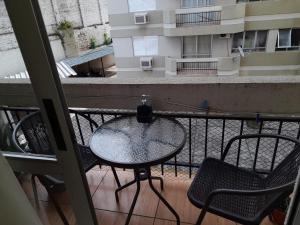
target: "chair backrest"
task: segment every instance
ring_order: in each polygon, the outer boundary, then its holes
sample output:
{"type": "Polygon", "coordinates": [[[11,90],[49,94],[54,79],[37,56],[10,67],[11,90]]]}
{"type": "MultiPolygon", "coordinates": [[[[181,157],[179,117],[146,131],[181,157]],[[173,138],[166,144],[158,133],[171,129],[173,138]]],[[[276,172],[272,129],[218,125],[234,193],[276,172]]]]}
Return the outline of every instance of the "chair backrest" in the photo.
{"type": "MultiPolygon", "coordinates": [[[[20,130],[23,133],[26,139],[29,148],[23,148],[23,150],[31,153],[42,154],[52,155],[55,153],[54,152],[51,147],[50,144],[48,137],[47,131],[40,112],[39,111],[31,114],[23,118],[18,124],[15,129],[17,129],[16,135],[20,130]]],[[[79,121],[95,128],[99,126],[98,125],[95,121],[83,114],[75,112],[81,117],[78,121],[79,121]],[[85,122],[81,121],[83,120],[87,121],[85,122]]],[[[20,143],[16,143],[16,144],[20,146],[20,143]]],[[[74,126],[75,121],[72,121],[74,126]]],[[[76,130],[75,128],[75,132],[77,133],[76,130]]],[[[78,140],[78,142],[82,142],[80,141],[78,140]]],[[[79,139],[78,136],[77,139],[79,139]]],[[[78,123],[77,126],[78,128],[78,123]]]]}
{"type": "Polygon", "coordinates": [[[295,181],[299,170],[300,164],[300,144],[296,141],[293,151],[291,151],[287,157],[271,172],[265,180],[266,182],[266,186],[269,188],[276,187],[290,183],[295,181]]]}
{"type": "Polygon", "coordinates": [[[29,149],[24,149],[24,150],[32,153],[53,155],[54,153],[52,149],[51,148],[46,128],[41,116],[40,112],[35,112],[25,117],[20,121],[20,125],[19,127],[23,133],[25,137],[28,144],[29,149]]]}

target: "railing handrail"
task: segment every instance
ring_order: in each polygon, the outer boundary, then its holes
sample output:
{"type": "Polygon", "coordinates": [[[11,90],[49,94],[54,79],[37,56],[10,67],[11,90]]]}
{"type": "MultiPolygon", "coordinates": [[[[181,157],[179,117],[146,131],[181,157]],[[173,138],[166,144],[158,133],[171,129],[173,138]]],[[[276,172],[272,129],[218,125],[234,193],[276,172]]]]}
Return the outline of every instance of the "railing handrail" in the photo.
{"type": "Polygon", "coordinates": [[[186,63],[193,62],[197,62],[201,63],[201,62],[205,63],[210,62],[218,62],[218,58],[215,58],[212,57],[208,58],[184,58],[176,59],[177,64],[179,62],[188,62],[186,63]]]}
{"type": "Polygon", "coordinates": [[[175,12],[176,15],[181,14],[190,14],[195,13],[212,12],[221,12],[222,10],[222,6],[204,6],[206,7],[190,8],[186,8],[176,9],[175,12]]]}
{"type": "MultiPolygon", "coordinates": [[[[155,111],[154,109],[154,114],[162,116],[169,116],[187,118],[212,119],[221,119],[244,120],[258,120],[256,119],[267,121],[277,121],[296,122],[300,122],[300,116],[294,115],[270,114],[243,113],[215,112],[211,112],[201,111],[200,107],[198,112],[188,111],[155,111]]],[[[79,108],[69,108],[84,113],[89,114],[100,113],[104,115],[132,115],[136,114],[136,110],[132,109],[107,109],[99,108],[95,109],[87,108],[89,109],[83,108],[85,109],[79,108]]],[[[18,111],[22,111],[33,112],[39,109],[36,107],[20,107],[0,106],[0,110],[18,111]]]]}

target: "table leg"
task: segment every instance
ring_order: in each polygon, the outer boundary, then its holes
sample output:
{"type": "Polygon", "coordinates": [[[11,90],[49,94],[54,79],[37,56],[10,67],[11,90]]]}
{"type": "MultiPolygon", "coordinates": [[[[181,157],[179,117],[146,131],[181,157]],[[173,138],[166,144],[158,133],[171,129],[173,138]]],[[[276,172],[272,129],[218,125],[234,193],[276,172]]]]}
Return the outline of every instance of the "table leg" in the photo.
{"type": "Polygon", "coordinates": [[[165,205],[172,213],[176,218],[177,224],[178,225],[180,225],[180,219],[178,214],[177,213],[172,207],[163,197],[155,188],[153,185],[152,180],[150,175],[148,179],[149,183],[149,184],[151,188],[153,191],[165,205]]]}
{"type": "Polygon", "coordinates": [[[151,176],[149,177],[153,180],[159,180],[160,182],[161,191],[162,190],[164,190],[163,185],[164,187],[163,179],[161,177],[151,176]]]}
{"type": "Polygon", "coordinates": [[[135,182],[137,183],[137,187],[135,195],[130,208],[125,224],[126,225],[128,225],[130,221],[135,205],[140,191],[140,181],[138,178],[135,182]]]}
{"type": "Polygon", "coordinates": [[[138,181],[135,179],[132,181],[131,181],[128,183],[122,186],[117,188],[115,191],[115,197],[117,202],[119,202],[118,193],[120,191],[133,184],[138,181]]]}

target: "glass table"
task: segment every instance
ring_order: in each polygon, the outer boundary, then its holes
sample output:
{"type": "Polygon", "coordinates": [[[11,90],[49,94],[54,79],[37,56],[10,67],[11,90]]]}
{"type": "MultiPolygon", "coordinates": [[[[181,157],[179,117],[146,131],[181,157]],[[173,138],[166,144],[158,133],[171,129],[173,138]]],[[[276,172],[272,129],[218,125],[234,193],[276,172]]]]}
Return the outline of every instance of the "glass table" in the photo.
{"type": "Polygon", "coordinates": [[[163,190],[163,181],[161,177],[156,177],[151,175],[151,166],[162,164],[175,156],[182,150],[186,141],[186,133],[185,129],[181,123],[174,119],[168,118],[157,117],[153,119],[152,123],[138,123],[135,116],[129,116],[125,117],[121,116],[111,120],[103,124],[95,130],[90,140],[90,147],[93,153],[104,163],[111,166],[130,169],[134,169],[134,180],[115,190],[116,201],[119,202],[118,192],[127,187],[136,183],[137,187],[135,195],[126,220],[126,225],[128,225],[134,209],[140,190],[140,181],[148,180],[151,189],[174,215],[177,221],[177,225],[180,225],[180,219],[177,213],[171,206],[155,188],[152,182],[155,179],[160,180],[161,189],[163,190]]]}

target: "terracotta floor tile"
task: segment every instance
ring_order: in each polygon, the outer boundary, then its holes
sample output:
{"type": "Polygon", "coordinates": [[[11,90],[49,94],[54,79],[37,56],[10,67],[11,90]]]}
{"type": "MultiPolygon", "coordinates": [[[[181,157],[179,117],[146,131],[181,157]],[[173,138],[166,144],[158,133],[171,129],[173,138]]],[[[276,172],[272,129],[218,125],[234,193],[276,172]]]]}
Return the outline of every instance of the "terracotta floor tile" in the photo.
{"type": "Polygon", "coordinates": [[[88,182],[91,195],[93,195],[98,187],[101,181],[102,181],[106,174],[108,170],[107,169],[103,170],[102,169],[100,170],[90,170],[90,171],[86,173],[87,180],[88,182]]]}
{"type": "MultiPolygon", "coordinates": [[[[175,221],[165,220],[159,219],[155,219],[154,224],[152,225],[176,225],[176,222],[175,221]]],[[[190,225],[192,224],[185,223],[181,223],[181,225],[190,225]]],[[[216,225],[214,224],[213,224],[211,225],[216,225]]]]}
{"type": "MultiPolygon", "coordinates": [[[[128,213],[134,195],[136,190],[136,186],[135,184],[119,192],[119,204],[116,203],[114,192],[117,187],[113,175],[110,170],[103,180],[95,193],[93,197],[93,201],[95,208],[126,213],[128,213]]],[[[141,181],[141,188],[139,196],[134,210],[134,214],[147,216],[154,217],[159,201],[158,197],[151,191],[147,181],[141,181]]],[[[133,180],[133,173],[126,171],[117,171],[119,175],[121,184],[125,184],[132,180],[133,180]]],[[[154,180],[154,184],[158,189],[158,182],[154,180]]]]}
{"type": "Polygon", "coordinates": [[[216,216],[218,221],[218,225],[237,225],[237,223],[230,220],[228,220],[224,218],[217,216],[216,216]]]}
{"type": "MultiPolygon", "coordinates": [[[[185,182],[172,179],[165,179],[165,190],[161,193],[163,193],[163,195],[170,204],[176,211],[179,215],[181,219],[182,222],[191,223],[195,223],[195,222],[198,217],[200,210],[193,206],[189,201],[187,197],[187,191],[190,185],[191,180],[190,182],[183,181],[185,182]]],[[[156,217],[159,218],[164,219],[175,220],[175,218],[162,202],[160,200],[158,210],[156,217]]]]}
{"type": "MultiPolygon", "coordinates": [[[[48,202],[46,202],[40,201],[40,208],[36,210],[44,225],[63,225],[63,223],[56,210],[52,204],[48,202]]],[[[75,217],[73,212],[70,206],[66,205],[61,205],[63,211],[70,225],[75,225],[75,217]]]]}
{"type": "MultiPolygon", "coordinates": [[[[127,216],[127,214],[117,212],[113,212],[100,210],[96,210],[96,214],[97,218],[99,224],[108,225],[121,225],[125,223],[127,216]]],[[[154,218],[144,217],[132,215],[129,225],[153,225],[154,218]]]]}

